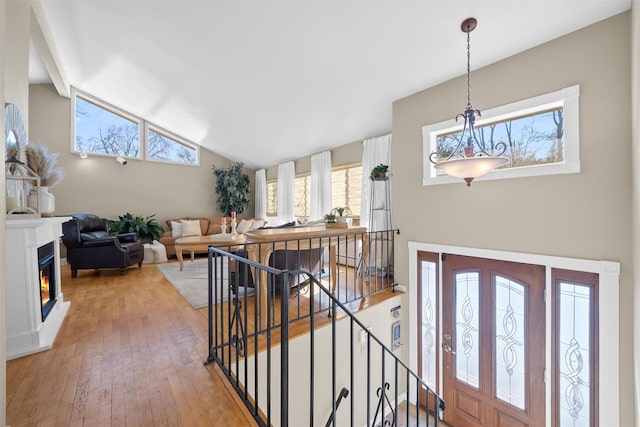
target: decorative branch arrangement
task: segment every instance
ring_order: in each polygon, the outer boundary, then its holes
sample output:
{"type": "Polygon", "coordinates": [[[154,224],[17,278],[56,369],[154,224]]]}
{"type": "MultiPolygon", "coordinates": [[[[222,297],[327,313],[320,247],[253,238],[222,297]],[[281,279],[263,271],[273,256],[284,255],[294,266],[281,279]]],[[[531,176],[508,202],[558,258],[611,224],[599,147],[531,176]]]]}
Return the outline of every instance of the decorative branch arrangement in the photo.
{"type": "MultiPolygon", "coordinates": [[[[41,143],[31,142],[25,145],[26,160],[27,166],[33,170],[41,179],[40,186],[50,188],[56,186],[64,177],[63,169],[57,165],[57,160],[60,153],[48,153],[47,147],[41,143]]],[[[7,157],[9,158],[16,155],[16,147],[12,146],[7,151],[7,157]]]]}

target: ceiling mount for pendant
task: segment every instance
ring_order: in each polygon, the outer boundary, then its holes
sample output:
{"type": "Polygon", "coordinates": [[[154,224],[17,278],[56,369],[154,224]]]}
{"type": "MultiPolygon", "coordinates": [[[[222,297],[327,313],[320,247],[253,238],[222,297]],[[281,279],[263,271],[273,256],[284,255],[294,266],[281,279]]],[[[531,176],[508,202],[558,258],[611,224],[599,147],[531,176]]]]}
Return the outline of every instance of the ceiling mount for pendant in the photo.
{"type": "Polygon", "coordinates": [[[461,31],[465,33],[469,33],[475,29],[477,25],[477,21],[474,17],[470,17],[466,19],[461,23],[461,31]]]}

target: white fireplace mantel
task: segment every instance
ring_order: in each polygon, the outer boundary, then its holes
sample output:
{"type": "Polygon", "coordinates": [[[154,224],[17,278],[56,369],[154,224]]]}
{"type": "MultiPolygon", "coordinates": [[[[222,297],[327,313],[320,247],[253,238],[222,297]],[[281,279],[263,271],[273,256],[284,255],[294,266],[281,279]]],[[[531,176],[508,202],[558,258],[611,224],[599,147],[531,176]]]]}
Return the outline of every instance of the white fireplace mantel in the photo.
{"type": "Polygon", "coordinates": [[[6,221],[6,284],[7,288],[6,303],[6,339],[7,359],[12,359],[51,348],[71,302],[63,301],[62,282],[60,276],[60,237],[62,233],[62,224],[70,219],[68,216],[36,219],[12,219],[6,221]],[[43,323],[41,311],[40,281],[38,263],[38,248],[51,242],[54,242],[55,260],[56,302],[43,323]]]}

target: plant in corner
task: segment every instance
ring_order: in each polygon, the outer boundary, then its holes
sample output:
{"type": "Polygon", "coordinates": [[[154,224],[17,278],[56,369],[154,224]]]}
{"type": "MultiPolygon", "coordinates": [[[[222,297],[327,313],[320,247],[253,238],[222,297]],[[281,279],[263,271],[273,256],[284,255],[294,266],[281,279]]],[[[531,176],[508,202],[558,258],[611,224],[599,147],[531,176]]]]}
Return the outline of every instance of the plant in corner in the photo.
{"type": "Polygon", "coordinates": [[[152,241],[155,237],[159,237],[164,231],[162,227],[154,218],[155,214],[144,218],[127,212],[126,214],[119,216],[119,221],[109,220],[109,230],[110,234],[115,235],[130,233],[137,233],[140,238],[144,241],[152,241]]]}
{"type": "Polygon", "coordinates": [[[217,202],[219,210],[226,216],[230,216],[233,211],[241,215],[247,208],[249,204],[248,194],[250,190],[250,181],[249,176],[242,171],[243,163],[238,162],[227,168],[217,168],[214,164],[213,172],[216,177],[216,185],[215,189],[218,196],[217,202]]]}
{"type": "Polygon", "coordinates": [[[384,179],[389,169],[388,165],[383,164],[381,163],[380,165],[376,166],[372,169],[370,177],[374,180],[377,179],[384,179]]]}

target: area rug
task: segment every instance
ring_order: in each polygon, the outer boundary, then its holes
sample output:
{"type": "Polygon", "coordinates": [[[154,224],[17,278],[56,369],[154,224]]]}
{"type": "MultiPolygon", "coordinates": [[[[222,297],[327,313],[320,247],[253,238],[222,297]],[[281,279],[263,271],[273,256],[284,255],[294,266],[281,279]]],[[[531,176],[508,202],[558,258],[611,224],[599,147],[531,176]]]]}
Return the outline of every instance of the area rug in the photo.
{"type": "MultiPolygon", "coordinates": [[[[186,300],[196,309],[208,306],[208,259],[197,259],[194,261],[185,260],[183,271],[180,271],[180,264],[176,262],[157,264],[157,268],[162,272],[167,279],[186,300]]],[[[228,273],[227,265],[228,261],[225,258],[224,262],[218,262],[219,273],[224,272],[225,281],[223,282],[222,301],[226,301],[229,293],[227,277],[228,273]]],[[[220,295],[217,300],[220,301],[220,295]]]]}

